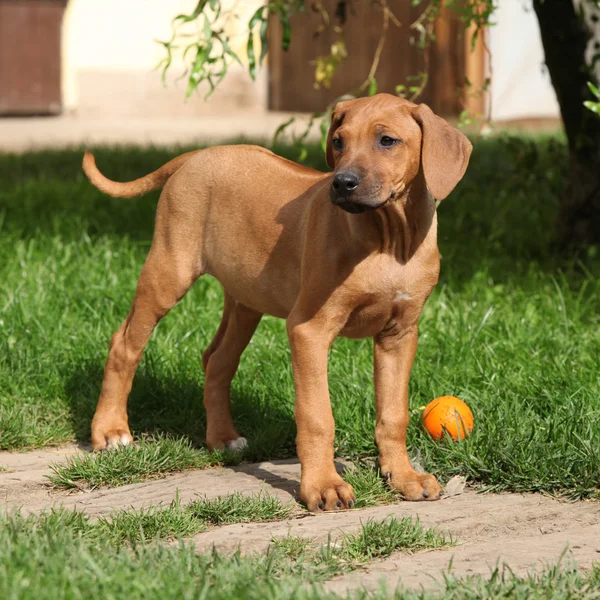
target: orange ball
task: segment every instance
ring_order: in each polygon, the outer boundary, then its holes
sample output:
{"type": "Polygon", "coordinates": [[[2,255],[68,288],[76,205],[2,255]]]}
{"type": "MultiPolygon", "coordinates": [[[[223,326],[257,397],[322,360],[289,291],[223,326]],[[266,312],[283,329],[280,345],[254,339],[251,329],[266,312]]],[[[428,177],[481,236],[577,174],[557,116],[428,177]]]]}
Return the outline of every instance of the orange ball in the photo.
{"type": "Polygon", "coordinates": [[[473,429],[474,421],[473,415],[467,404],[458,398],[451,396],[442,396],[429,403],[425,408],[422,414],[422,422],[424,427],[434,440],[440,440],[446,431],[450,436],[455,441],[464,439],[473,429]]]}

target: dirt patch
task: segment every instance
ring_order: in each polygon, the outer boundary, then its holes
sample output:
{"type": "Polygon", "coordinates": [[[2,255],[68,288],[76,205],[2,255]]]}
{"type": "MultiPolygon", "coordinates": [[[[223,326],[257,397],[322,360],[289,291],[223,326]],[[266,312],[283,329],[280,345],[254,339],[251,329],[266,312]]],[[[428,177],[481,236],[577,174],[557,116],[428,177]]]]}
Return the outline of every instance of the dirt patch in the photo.
{"type": "MultiPolygon", "coordinates": [[[[0,464],[6,465],[10,472],[0,472],[0,506],[7,509],[21,508],[24,514],[35,513],[53,506],[61,506],[83,510],[93,516],[107,515],[119,508],[140,508],[170,502],[177,496],[184,503],[194,500],[199,496],[214,498],[239,491],[250,495],[264,490],[286,502],[293,499],[299,486],[300,466],[296,460],[267,462],[228,468],[218,468],[184,472],[141,483],[112,488],[105,488],[89,491],[66,492],[53,489],[46,476],[51,473],[50,465],[65,461],[73,455],[85,451],[75,447],[29,453],[0,453],[0,464]]],[[[343,464],[337,466],[342,470],[343,464]]]]}
{"type": "MultiPolygon", "coordinates": [[[[433,586],[451,562],[453,574],[461,575],[487,572],[499,562],[505,562],[517,573],[558,561],[565,549],[583,568],[600,559],[600,502],[569,503],[534,494],[480,494],[469,490],[440,502],[428,503],[400,503],[366,509],[316,515],[309,515],[299,509],[294,518],[279,522],[241,524],[219,527],[196,536],[192,539],[199,551],[214,546],[227,549],[241,548],[244,552],[264,550],[273,539],[293,535],[325,541],[356,530],[368,519],[380,520],[390,515],[400,518],[407,516],[418,517],[425,526],[434,527],[457,540],[458,546],[411,556],[398,554],[327,583],[328,589],[338,592],[357,587],[375,588],[382,577],[393,587],[401,583],[410,587],[433,586]]],[[[93,516],[107,515],[119,508],[139,508],[171,502],[177,495],[184,504],[200,496],[211,498],[237,492],[255,494],[262,490],[277,496],[285,502],[294,498],[299,485],[300,467],[296,461],[275,461],[237,467],[185,472],[160,479],[116,488],[74,493],[56,492],[47,483],[50,464],[63,460],[81,450],[70,448],[22,454],[0,453],[0,463],[8,468],[10,472],[0,472],[0,507],[10,510],[20,506],[25,513],[33,513],[58,505],[82,510],[93,516]]]]}
{"type": "Polygon", "coordinates": [[[335,579],[326,583],[326,589],[341,594],[348,590],[360,587],[375,590],[383,579],[391,590],[401,586],[410,588],[433,587],[443,582],[443,573],[450,573],[458,577],[480,574],[486,576],[497,566],[507,564],[516,575],[523,575],[535,569],[539,570],[562,560],[573,560],[582,568],[589,567],[600,558],[600,526],[595,525],[586,529],[562,531],[546,535],[524,535],[516,529],[512,535],[476,542],[466,543],[457,547],[419,554],[413,556],[397,554],[387,559],[369,564],[366,568],[335,579]]]}
{"type": "Polygon", "coordinates": [[[46,476],[50,473],[50,464],[62,461],[84,450],[76,446],[70,446],[61,448],[22,453],[16,452],[0,452],[0,464],[8,470],[0,472],[0,507],[10,509],[16,507],[26,506],[32,503],[52,503],[50,490],[46,476]]]}

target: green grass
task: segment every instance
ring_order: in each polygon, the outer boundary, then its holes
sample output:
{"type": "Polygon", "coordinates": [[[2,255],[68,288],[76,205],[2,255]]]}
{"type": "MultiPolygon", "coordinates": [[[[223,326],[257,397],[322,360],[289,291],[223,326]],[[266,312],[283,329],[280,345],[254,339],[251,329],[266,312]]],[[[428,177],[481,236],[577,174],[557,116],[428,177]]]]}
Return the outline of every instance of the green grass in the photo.
{"type": "Polygon", "coordinates": [[[294,536],[273,540],[274,546],[288,558],[294,561],[303,561],[318,566],[320,571],[326,571],[328,578],[358,567],[363,564],[373,560],[386,558],[396,552],[411,554],[426,550],[433,550],[454,545],[453,541],[433,529],[423,528],[418,519],[414,520],[409,516],[399,520],[391,516],[382,521],[367,520],[356,533],[343,533],[340,540],[329,538],[328,543],[322,546],[315,546],[310,540],[294,536]]]}
{"type": "Polygon", "coordinates": [[[247,496],[240,493],[235,493],[213,499],[202,499],[192,502],[186,509],[196,518],[209,525],[217,526],[238,523],[262,521],[283,520],[289,518],[294,511],[295,506],[293,501],[283,505],[278,498],[267,494],[260,494],[256,496],[247,496]]]}
{"type": "Polygon", "coordinates": [[[274,556],[244,557],[237,555],[229,557],[210,552],[197,554],[192,545],[165,546],[143,543],[132,549],[125,546],[116,547],[104,541],[90,539],[77,529],[79,525],[53,522],[32,527],[16,519],[0,524],[0,598],[33,598],[52,600],[64,598],[86,598],[97,595],[107,598],[155,599],[172,598],[293,598],[293,591],[301,585],[296,577],[282,583],[274,579],[283,575],[288,564],[274,556]]]}
{"type": "Polygon", "coordinates": [[[405,552],[412,553],[427,549],[435,549],[450,545],[452,542],[439,533],[432,529],[424,528],[418,520],[407,517],[400,520],[391,517],[383,521],[368,520],[356,534],[345,534],[343,540],[340,556],[348,562],[366,562],[376,559],[386,558],[396,551],[401,550],[405,552]]]}
{"type": "Polygon", "coordinates": [[[353,469],[348,469],[344,474],[344,478],[348,483],[352,485],[355,493],[356,503],[355,508],[361,508],[392,503],[400,498],[399,492],[390,489],[382,477],[380,471],[367,464],[359,464],[353,469]]]}
{"type": "Polygon", "coordinates": [[[372,560],[385,558],[396,552],[411,554],[421,551],[438,549],[450,546],[455,543],[433,529],[424,528],[419,521],[408,517],[398,520],[392,516],[382,521],[369,520],[361,525],[357,533],[343,534],[339,540],[329,538],[327,544],[317,547],[309,540],[293,536],[273,541],[274,547],[288,559],[298,564],[311,565],[314,570],[313,579],[330,579],[335,576],[358,568],[372,560]]]}
{"type": "Polygon", "coordinates": [[[186,537],[200,532],[211,526],[240,523],[265,522],[290,518],[296,506],[291,502],[284,504],[276,497],[263,493],[252,496],[236,493],[212,499],[202,498],[185,505],[176,500],[166,507],[154,507],[138,510],[120,510],[108,517],[91,522],[86,516],[86,534],[91,538],[109,540],[117,544],[121,542],[131,543],[146,540],[161,540],[186,537]]]}
{"type": "MultiPolygon", "coordinates": [[[[541,572],[533,573],[523,577],[516,575],[508,568],[496,568],[489,577],[476,576],[460,579],[448,576],[442,593],[444,600],[477,600],[482,598],[493,599],[536,600],[549,600],[577,598],[579,600],[592,600],[597,597],[600,580],[600,566],[594,566],[589,572],[583,573],[577,570],[574,565],[563,566],[559,564],[551,567],[541,572]]],[[[433,598],[433,593],[419,595],[406,594],[405,598],[433,598]]],[[[372,600],[379,600],[375,596],[372,600]]],[[[404,597],[399,594],[397,598],[404,597]]]]}
{"type": "MultiPolygon", "coordinates": [[[[236,452],[216,452],[210,453],[205,449],[193,447],[189,441],[183,438],[176,439],[158,435],[152,438],[144,438],[136,445],[121,448],[117,451],[81,454],[69,458],[65,461],[51,465],[52,474],[47,476],[52,485],[60,489],[91,490],[100,487],[116,487],[163,476],[174,472],[235,464],[244,457],[236,452]]],[[[357,508],[391,503],[399,499],[399,494],[387,486],[377,470],[368,464],[358,464],[353,468],[348,470],[343,477],[354,487],[357,508]]],[[[232,495],[216,502],[218,508],[213,514],[218,514],[223,523],[227,522],[229,511],[237,511],[236,495],[232,495]]]]}
{"type": "MultiPolygon", "coordinates": [[[[214,551],[197,553],[192,544],[161,545],[155,542],[141,541],[132,546],[123,544],[103,531],[99,532],[82,513],[73,513],[63,510],[27,518],[16,515],[0,517],[0,598],[58,600],[95,596],[147,600],[170,598],[205,598],[209,600],[244,598],[249,600],[340,599],[339,595],[323,592],[321,582],[363,564],[366,559],[387,555],[388,551],[411,550],[412,530],[417,532],[418,524],[405,520],[380,524],[376,535],[360,532],[353,537],[347,536],[337,549],[330,544],[320,549],[312,547],[310,541],[289,537],[275,543],[263,554],[218,553],[214,551]]],[[[595,599],[600,585],[600,568],[595,567],[585,574],[570,565],[559,564],[538,573],[519,578],[507,568],[497,568],[488,577],[476,576],[460,579],[446,573],[439,589],[432,588],[424,591],[380,590],[370,593],[358,590],[343,597],[350,599],[392,600],[423,600],[442,597],[447,600],[490,598],[523,600],[568,598],[595,599]]]]}
{"type": "Polygon", "coordinates": [[[203,531],[207,528],[207,523],[198,517],[187,507],[175,501],[166,507],[154,507],[138,510],[121,510],[116,512],[108,518],[102,518],[95,522],[87,522],[86,537],[104,541],[108,541],[115,545],[128,544],[149,540],[166,540],[187,537],[203,531]]]}
{"type": "Polygon", "coordinates": [[[223,465],[225,453],[210,453],[206,450],[194,448],[189,440],[158,435],[153,438],[140,440],[138,444],[100,453],[79,454],[69,458],[65,462],[51,465],[52,475],[47,477],[54,486],[65,489],[92,489],[102,486],[114,487],[143,481],[152,477],[159,477],[172,472],[223,465]]]}
{"type": "Polygon", "coordinates": [[[65,598],[88,597],[93,592],[109,598],[127,597],[132,598],[319,598],[319,589],[308,586],[349,570],[372,557],[395,551],[412,551],[444,545],[444,539],[409,519],[398,521],[390,519],[381,524],[370,523],[358,534],[344,537],[340,546],[328,545],[322,548],[311,548],[310,543],[296,538],[287,538],[274,543],[265,554],[220,554],[216,551],[196,553],[193,546],[182,541],[168,547],[150,542],[148,532],[159,538],[172,537],[173,530],[188,535],[198,530],[197,524],[181,523],[186,507],[170,506],[172,516],[167,519],[162,510],[160,519],[150,519],[148,513],[129,512],[126,519],[121,516],[93,523],[82,513],[60,510],[25,518],[18,514],[0,517],[0,598],[65,598]],[[135,544],[123,544],[124,539],[135,544]]]}
{"type": "MultiPolygon", "coordinates": [[[[572,255],[559,255],[550,247],[551,235],[567,167],[566,147],[559,139],[502,137],[478,141],[465,179],[439,209],[439,246],[443,257],[440,281],[421,318],[419,349],[411,380],[410,451],[425,469],[445,480],[460,473],[490,490],[540,491],[577,498],[598,496],[600,485],[600,447],[597,443],[597,424],[600,419],[600,249],[572,255]],[[475,415],[475,432],[463,443],[435,443],[419,427],[419,407],[444,394],[458,395],[470,405],[475,415]]],[[[0,449],[24,449],[89,438],[89,427],[100,386],[109,338],[128,312],[137,278],[151,239],[157,194],[135,200],[113,200],[88,185],[80,170],[81,152],[63,151],[0,157],[0,449]]],[[[132,388],[129,420],[135,435],[163,433],[189,440],[198,448],[204,440],[201,355],[218,327],[223,296],[217,282],[203,277],[159,326],[148,347],[132,388]]],[[[284,322],[265,317],[245,355],[232,388],[234,417],[239,429],[251,442],[245,460],[291,457],[294,453],[293,382],[284,322]]],[[[331,394],[337,430],[336,454],[357,459],[375,455],[371,341],[341,340],[334,344],[329,365],[331,394]]],[[[97,153],[98,164],[111,178],[128,180],[154,169],[176,153],[162,150],[106,149],[97,153]]],[[[308,163],[323,168],[323,157],[316,149],[309,152],[308,163]]],[[[280,152],[294,158],[295,151],[279,148],[280,152]]],[[[146,477],[154,467],[149,467],[135,477],[146,477]]]]}
{"type": "Polygon", "coordinates": [[[295,510],[295,505],[291,502],[284,504],[276,497],[262,493],[252,496],[236,493],[231,495],[211,499],[200,499],[184,505],[177,499],[167,506],[154,506],[138,510],[132,509],[124,509],[116,511],[109,516],[92,519],[85,513],[61,508],[36,516],[22,517],[18,514],[10,517],[3,516],[4,521],[0,528],[7,527],[11,523],[25,535],[36,535],[37,531],[54,532],[66,529],[89,540],[101,543],[107,543],[116,547],[125,544],[129,545],[152,540],[166,540],[187,537],[203,531],[208,527],[219,525],[255,522],[265,522],[289,518],[295,510]]]}
{"type": "Polygon", "coordinates": [[[525,576],[518,576],[505,566],[496,567],[489,576],[485,577],[479,575],[461,578],[447,575],[439,591],[430,590],[419,592],[384,591],[367,596],[356,595],[353,599],[388,600],[427,600],[437,598],[448,600],[479,600],[483,598],[492,600],[553,600],[564,599],[595,600],[598,596],[598,589],[600,585],[600,566],[594,566],[589,572],[581,572],[572,564],[563,564],[559,563],[543,570],[531,573],[525,576]]]}
{"type": "Polygon", "coordinates": [[[312,545],[313,543],[312,539],[296,536],[289,535],[284,538],[273,538],[272,541],[273,546],[287,558],[294,561],[298,561],[301,558],[305,557],[313,549],[312,545]]]}
{"type": "MultiPolygon", "coordinates": [[[[52,474],[47,476],[52,485],[61,489],[91,490],[100,487],[116,487],[163,476],[174,472],[235,464],[242,460],[244,455],[237,452],[209,452],[202,448],[194,448],[186,438],[174,438],[158,435],[151,438],[142,438],[138,444],[121,448],[117,451],[80,454],[69,458],[65,461],[51,465],[52,474]]],[[[399,495],[385,484],[378,471],[367,464],[359,464],[345,473],[345,478],[354,488],[357,508],[390,503],[398,499],[399,495]]],[[[235,507],[224,503],[220,512],[224,515],[235,507]]]]}

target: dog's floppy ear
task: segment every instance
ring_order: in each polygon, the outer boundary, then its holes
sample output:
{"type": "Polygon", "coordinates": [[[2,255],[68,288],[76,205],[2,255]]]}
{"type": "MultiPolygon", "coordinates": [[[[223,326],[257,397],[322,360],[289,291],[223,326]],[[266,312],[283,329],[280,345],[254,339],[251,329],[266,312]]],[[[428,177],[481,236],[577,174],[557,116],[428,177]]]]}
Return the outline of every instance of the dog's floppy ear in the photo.
{"type": "Polygon", "coordinates": [[[346,105],[348,101],[337,102],[331,116],[331,122],[328,133],[326,145],[326,162],[329,167],[333,169],[335,165],[332,143],[332,139],[333,135],[337,129],[342,123],[345,111],[344,110],[344,105],[346,105]]]}
{"type": "Polygon", "coordinates": [[[437,200],[443,200],[448,196],[464,175],[468,164],[472,149],[472,145],[464,135],[452,127],[443,119],[435,115],[427,105],[421,103],[412,112],[413,117],[421,127],[422,135],[421,161],[426,183],[433,197],[437,200]]]}

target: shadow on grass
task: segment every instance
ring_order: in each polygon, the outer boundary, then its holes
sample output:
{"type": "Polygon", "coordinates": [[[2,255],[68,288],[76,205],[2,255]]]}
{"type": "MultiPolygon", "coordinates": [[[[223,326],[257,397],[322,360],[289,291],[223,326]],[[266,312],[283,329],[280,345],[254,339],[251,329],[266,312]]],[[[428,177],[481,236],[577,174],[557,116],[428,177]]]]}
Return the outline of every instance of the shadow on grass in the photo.
{"type": "MultiPolygon", "coordinates": [[[[199,381],[182,377],[157,375],[146,365],[142,364],[136,374],[128,404],[129,422],[133,435],[160,433],[186,437],[199,447],[205,444],[206,421],[203,405],[203,388],[199,381]]],[[[295,424],[292,410],[286,410],[290,405],[275,396],[270,401],[237,393],[234,379],[232,395],[232,410],[234,421],[241,435],[247,437],[250,446],[244,455],[247,460],[256,461],[287,458],[295,455],[295,424]]],[[[82,365],[69,376],[66,389],[71,411],[72,424],[78,442],[84,444],[90,440],[90,426],[101,387],[103,372],[103,366],[93,361],[82,365]]]]}

